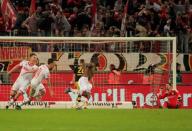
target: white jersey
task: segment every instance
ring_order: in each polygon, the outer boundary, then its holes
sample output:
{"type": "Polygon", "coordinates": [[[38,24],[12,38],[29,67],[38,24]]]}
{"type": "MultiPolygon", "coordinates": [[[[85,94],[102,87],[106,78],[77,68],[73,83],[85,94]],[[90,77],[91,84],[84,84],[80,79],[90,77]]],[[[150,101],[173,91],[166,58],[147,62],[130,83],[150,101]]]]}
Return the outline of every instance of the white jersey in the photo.
{"type": "Polygon", "coordinates": [[[21,61],[19,65],[22,67],[21,70],[19,77],[23,77],[24,80],[31,80],[32,79],[34,75],[33,71],[38,69],[38,66],[34,65],[30,65],[29,62],[30,61],[23,60],[22,63],[21,61]]]}
{"type": "Polygon", "coordinates": [[[47,79],[49,77],[50,73],[48,68],[47,65],[43,65],[39,66],[39,67],[36,73],[35,74],[34,78],[32,79],[37,79],[38,81],[42,81],[43,79],[47,79]]]}
{"type": "Polygon", "coordinates": [[[43,79],[47,79],[49,77],[50,73],[48,68],[47,65],[41,65],[41,67],[40,65],[38,69],[35,74],[35,75],[31,81],[31,87],[37,91],[35,92],[40,92],[38,91],[43,89],[44,91],[45,89],[42,83],[41,83],[43,79]]]}
{"type": "Polygon", "coordinates": [[[93,85],[89,82],[88,77],[86,77],[82,76],[78,81],[79,89],[80,94],[82,94],[84,91],[91,92],[92,86],[93,85]]]}
{"type": "Polygon", "coordinates": [[[12,90],[16,90],[14,91],[21,90],[23,92],[25,92],[27,89],[30,83],[30,82],[32,79],[34,75],[33,71],[37,70],[39,68],[35,65],[31,65],[30,66],[29,61],[24,60],[18,64],[22,67],[19,76],[15,82],[12,87],[12,90]]]}

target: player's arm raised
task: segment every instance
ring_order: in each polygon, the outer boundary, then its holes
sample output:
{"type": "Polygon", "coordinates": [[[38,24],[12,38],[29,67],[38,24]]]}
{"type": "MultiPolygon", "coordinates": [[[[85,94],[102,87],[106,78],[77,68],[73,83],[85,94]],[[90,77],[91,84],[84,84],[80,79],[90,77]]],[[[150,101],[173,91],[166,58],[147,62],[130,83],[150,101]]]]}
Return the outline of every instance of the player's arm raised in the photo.
{"type": "Polygon", "coordinates": [[[16,71],[17,70],[21,68],[21,66],[22,65],[18,64],[12,68],[8,73],[8,74],[12,74],[11,73],[16,71]]]}
{"type": "Polygon", "coordinates": [[[91,78],[90,81],[90,83],[92,83],[93,88],[95,85],[93,78],[91,78]]]}
{"type": "Polygon", "coordinates": [[[74,84],[75,82],[75,74],[73,74],[72,81],[71,79],[70,84],[74,84]]]}

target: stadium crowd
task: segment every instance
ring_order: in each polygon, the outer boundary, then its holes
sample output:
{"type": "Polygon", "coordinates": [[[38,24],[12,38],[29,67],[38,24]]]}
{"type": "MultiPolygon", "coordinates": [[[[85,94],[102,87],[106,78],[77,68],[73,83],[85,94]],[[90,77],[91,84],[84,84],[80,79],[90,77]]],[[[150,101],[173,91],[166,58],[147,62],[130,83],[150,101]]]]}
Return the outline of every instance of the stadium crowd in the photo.
{"type": "Polygon", "coordinates": [[[122,28],[122,20],[125,16],[124,9],[126,5],[127,0],[97,0],[96,7],[93,4],[93,0],[37,0],[36,3],[37,7],[35,13],[30,16],[29,15],[30,0],[11,0],[13,3],[17,11],[17,20],[14,29],[11,30],[11,33],[5,31],[3,18],[1,13],[0,16],[0,35],[6,35],[27,36],[25,35],[34,36],[67,36],[90,37],[88,36],[98,37],[102,36],[104,37],[135,36],[177,36],[177,43],[178,51],[186,53],[192,52],[192,11],[191,7],[192,1],[190,0],[129,0],[128,3],[125,23],[123,23],[125,28],[122,28]],[[97,19],[94,21],[94,8],[96,8],[97,19]]]}

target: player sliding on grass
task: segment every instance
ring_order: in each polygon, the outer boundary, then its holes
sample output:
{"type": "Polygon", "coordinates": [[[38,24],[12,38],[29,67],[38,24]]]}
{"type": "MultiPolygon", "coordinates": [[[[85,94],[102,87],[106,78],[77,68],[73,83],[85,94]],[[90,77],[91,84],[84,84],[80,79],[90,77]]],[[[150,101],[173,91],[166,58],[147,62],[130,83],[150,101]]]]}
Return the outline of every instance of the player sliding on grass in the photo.
{"type": "Polygon", "coordinates": [[[6,108],[7,109],[12,105],[13,105],[20,95],[23,94],[24,98],[24,101],[28,101],[28,97],[26,93],[26,91],[29,85],[31,80],[32,80],[34,73],[35,69],[36,71],[38,67],[35,65],[37,62],[37,58],[36,54],[32,53],[31,55],[30,53],[30,60],[28,61],[24,60],[17,65],[8,72],[8,74],[10,74],[15,71],[19,69],[20,67],[21,69],[20,73],[17,79],[13,85],[11,90],[10,97],[10,101],[7,103],[6,108]],[[31,73],[26,73],[26,72],[30,72],[31,73]]]}
{"type": "Polygon", "coordinates": [[[79,87],[79,91],[77,99],[77,109],[81,109],[82,107],[87,108],[88,104],[88,100],[89,101],[91,97],[91,93],[92,85],[89,81],[91,80],[94,74],[95,67],[93,63],[92,63],[85,65],[84,71],[82,77],[79,79],[78,83],[79,87]],[[81,102],[84,104],[80,105],[80,103],[81,102]]]}
{"type": "MultiPolygon", "coordinates": [[[[16,106],[16,109],[21,109],[21,106],[25,105],[26,103],[30,103],[30,101],[34,98],[36,98],[36,100],[40,100],[42,97],[43,96],[44,96],[46,91],[45,88],[42,83],[42,80],[46,79],[48,82],[48,86],[50,90],[50,78],[49,80],[50,71],[48,70],[52,70],[55,66],[55,63],[53,59],[48,59],[48,63],[47,65],[43,65],[39,66],[40,67],[36,70],[35,75],[31,81],[31,85],[30,85],[31,87],[29,100],[20,104],[16,106]]],[[[53,91],[51,89],[50,91],[51,95],[53,95],[53,91]]],[[[30,73],[29,71],[28,73],[30,73]]]]}
{"type": "Polygon", "coordinates": [[[172,84],[167,84],[166,86],[166,90],[167,91],[163,92],[163,88],[160,88],[160,92],[158,94],[158,103],[160,107],[165,108],[179,108],[181,104],[182,99],[181,98],[180,94],[177,90],[173,89],[172,84]],[[164,102],[162,105],[161,100],[165,101],[164,102]]]}

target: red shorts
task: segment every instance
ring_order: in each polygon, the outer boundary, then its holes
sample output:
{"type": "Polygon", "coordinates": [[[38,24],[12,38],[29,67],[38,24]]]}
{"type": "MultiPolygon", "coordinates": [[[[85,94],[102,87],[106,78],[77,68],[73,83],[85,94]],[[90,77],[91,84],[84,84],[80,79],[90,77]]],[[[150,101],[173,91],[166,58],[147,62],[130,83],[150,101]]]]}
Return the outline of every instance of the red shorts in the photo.
{"type": "Polygon", "coordinates": [[[163,106],[165,108],[176,109],[180,107],[180,103],[171,103],[165,102],[163,106]]]}

